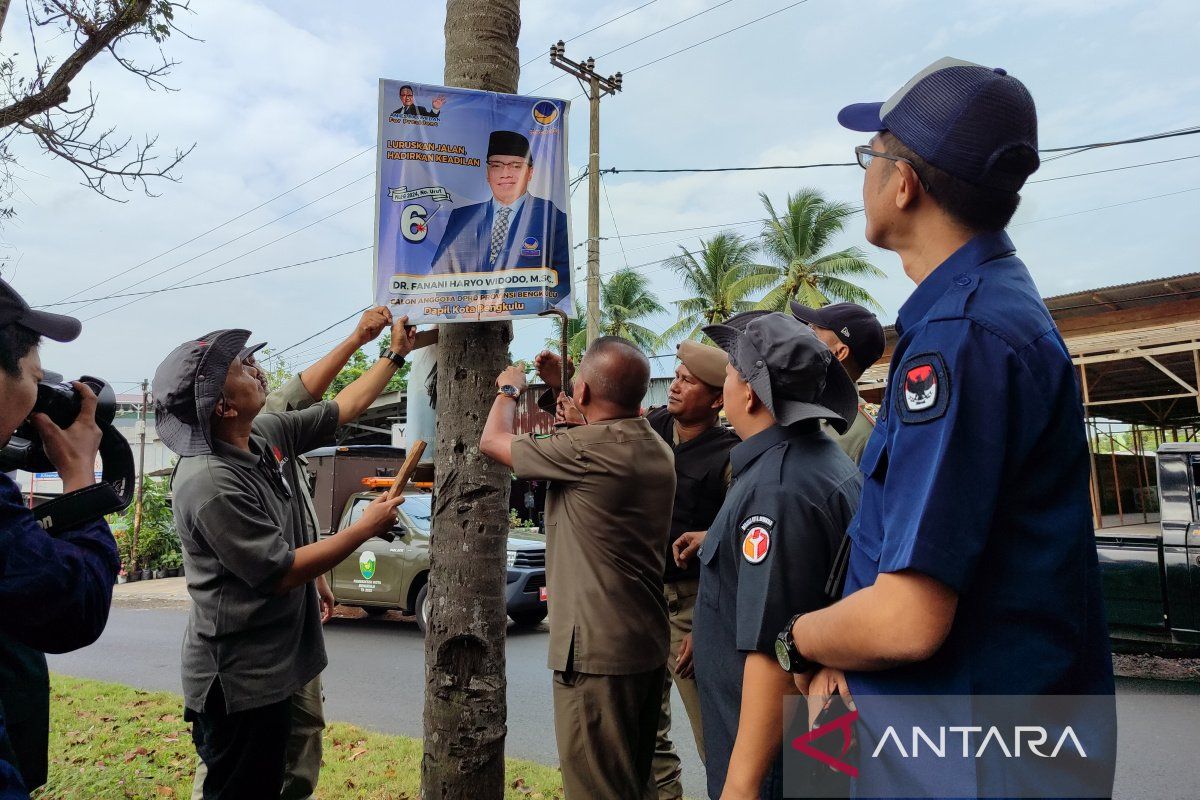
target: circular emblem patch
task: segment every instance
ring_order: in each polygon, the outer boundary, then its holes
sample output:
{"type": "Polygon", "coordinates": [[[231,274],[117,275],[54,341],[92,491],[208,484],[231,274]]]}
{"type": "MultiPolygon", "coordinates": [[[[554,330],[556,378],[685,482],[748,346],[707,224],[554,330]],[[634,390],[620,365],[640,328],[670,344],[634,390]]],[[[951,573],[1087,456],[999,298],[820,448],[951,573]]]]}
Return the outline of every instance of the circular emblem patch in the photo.
{"type": "Polygon", "coordinates": [[[364,579],[370,580],[376,572],[377,563],[375,554],[370,550],[361,552],[359,560],[359,565],[360,573],[364,579]]]}
{"type": "Polygon", "coordinates": [[[532,113],[534,120],[539,124],[544,126],[549,125],[557,119],[559,112],[558,107],[553,103],[546,100],[541,100],[533,106],[532,113]]]}
{"type": "Polygon", "coordinates": [[[757,564],[764,560],[768,554],[770,546],[770,532],[764,527],[757,525],[751,528],[743,540],[742,547],[743,556],[748,563],[757,564]]]}

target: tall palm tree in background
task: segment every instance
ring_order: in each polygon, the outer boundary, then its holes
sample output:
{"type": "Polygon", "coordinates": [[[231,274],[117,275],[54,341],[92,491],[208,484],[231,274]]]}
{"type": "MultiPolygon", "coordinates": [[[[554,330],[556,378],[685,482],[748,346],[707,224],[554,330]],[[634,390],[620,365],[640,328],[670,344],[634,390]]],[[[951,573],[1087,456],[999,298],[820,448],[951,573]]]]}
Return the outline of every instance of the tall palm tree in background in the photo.
{"type": "Polygon", "coordinates": [[[662,335],[664,341],[680,338],[700,339],[702,326],[724,321],[734,314],[753,309],[756,305],[749,297],[772,286],[778,281],[777,270],[756,264],[754,258],[760,248],[758,244],[732,232],[721,232],[707,240],[702,240],[700,249],[692,252],[681,246],[681,253],[666,260],[665,265],[677,273],[684,287],[691,296],[675,302],[680,318],[662,335]]]}
{"type": "Polygon", "coordinates": [[[663,339],[659,334],[640,323],[648,318],[664,312],[664,308],[648,287],[648,280],[644,275],[630,268],[624,268],[615,272],[601,284],[600,300],[601,306],[600,335],[619,336],[632,342],[642,349],[652,354],[663,339]]]}
{"type": "Polygon", "coordinates": [[[757,304],[758,308],[785,312],[791,299],[812,307],[820,307],[835,301],[847,301],[877,309],[882,307],[869,293],[855,282],[863,278],[885,278],[885,273],[867,261],[861,248],[853,247],[830,253],[823,252],[837,234],[841,233],[848,218],[860,211],[849,204],[826,201],[818,190],[804,189],[788,196],[784,212],[779,214],[765,193],[759,194],[768,215],[762,235],[761,252],[772,262],[769,266],[774,275],[774,286],[757,304]]]}

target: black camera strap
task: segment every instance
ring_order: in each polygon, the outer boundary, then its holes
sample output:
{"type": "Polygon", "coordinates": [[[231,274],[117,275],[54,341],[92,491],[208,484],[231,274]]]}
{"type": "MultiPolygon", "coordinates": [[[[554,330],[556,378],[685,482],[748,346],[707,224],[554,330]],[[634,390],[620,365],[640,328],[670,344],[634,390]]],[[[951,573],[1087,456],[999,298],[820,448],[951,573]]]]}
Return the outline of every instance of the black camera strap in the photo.
{"type": "Polygon", "coordinates": [[[135,489],[135,471],[132,451],[124,437],[111,425],[104,426],[99,450],[102,463],[101,481],[91,486],[66,494],[37,506],[32,510],[36,520],[42,528],[51,533],[73,527],[125,509],[132,501],[135,489]]]}

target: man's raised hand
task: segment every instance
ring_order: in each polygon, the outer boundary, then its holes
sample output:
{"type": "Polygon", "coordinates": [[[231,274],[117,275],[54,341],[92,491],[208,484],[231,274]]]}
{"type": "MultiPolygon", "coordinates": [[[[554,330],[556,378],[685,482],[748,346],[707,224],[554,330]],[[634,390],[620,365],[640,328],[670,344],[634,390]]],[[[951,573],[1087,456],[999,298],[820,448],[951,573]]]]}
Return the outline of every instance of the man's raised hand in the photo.
{"type": "Polygon", "coordinates": [[[360,346],[367,344],[376,339],[386,326],[392,323],[392,316],[390,310],[385,306],[376,306],[364,312],[357,325],[354,334],[360,346]]]}
{"type": "Polygon", "coordinates": [[[395,320],[392,324],[390,348],[393,352],[402,357],[406,357],[414,349],[416,341],[416,327],[408,325],[408,316],[406,315],[395,320]]]}
{"type": "MultiPolygon", "coordinates": [[[[534,365],[539,379],[555,392],[562,390],[562,360],[560,356],[548,350],[544,350],[534,358],[534,365]]],[[[574,363],[568,356],[567,361],[567,374],[568,380],[574,374],[574,363]]]]}

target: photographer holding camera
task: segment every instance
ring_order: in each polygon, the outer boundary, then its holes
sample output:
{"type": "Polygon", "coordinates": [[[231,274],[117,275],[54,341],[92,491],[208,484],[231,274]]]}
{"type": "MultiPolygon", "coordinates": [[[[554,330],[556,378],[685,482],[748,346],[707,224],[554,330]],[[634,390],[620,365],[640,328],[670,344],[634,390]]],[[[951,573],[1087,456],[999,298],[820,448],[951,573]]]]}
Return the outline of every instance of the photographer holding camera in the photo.
{"type": "MultiPolygon", "coordinates": [[[[0,672],[7,687],[16,681],[29,689],[18,695],[6,693],[4,714],[0,716],[0,798],[26,798],[31,787],[45,780],[45,742],[48,729],[48,680],[43,652],[62,653],[86,646],[97,639],[107,623],[113,585],[121,564],[114,539],[102,517],[73,525],[54,525],[51,535],[22,500],[19,488],[9,475],[0,473],[0,658],[0,672]],[[23,734],[10,742],[3,716],[21,719],[23,734]],[[25,709],[14,709],[15,698],[25,701],[25,709]]],[[[0,447],[8,444],[17,428],[29,418],[40,437],[45,454],[62,477],[64,497],[76,493],[86,494],[96,481],[94,471],[102,433],[95,420],[96,395],[86,384],[73,384],[82,404],[75,421],[63,430],[42,413],[32,415],[43,374],[38,348],[42,335],[62,343],[74,340],[82,329],[79,320],[34,310],[6,283],[0,279],[0,447]]]]}

